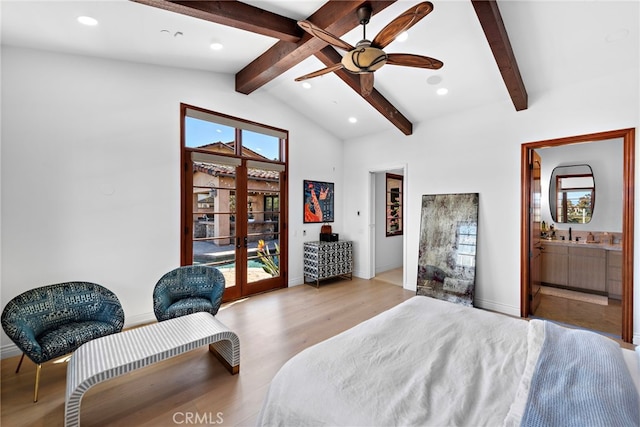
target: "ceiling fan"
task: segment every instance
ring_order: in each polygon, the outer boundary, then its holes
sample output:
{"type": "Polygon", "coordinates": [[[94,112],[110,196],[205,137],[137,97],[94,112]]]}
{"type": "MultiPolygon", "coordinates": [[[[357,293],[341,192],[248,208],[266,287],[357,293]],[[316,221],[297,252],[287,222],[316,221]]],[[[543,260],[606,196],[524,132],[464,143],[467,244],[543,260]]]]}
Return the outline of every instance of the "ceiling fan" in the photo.
{"type": "Polygon", "coordinates": [[[306,20],[298,21],[298,25],[304,30],[313,36],[333,46],[346,51],[341,62],[297,78],[294,81],[300,81],[319,76],[342,69],[360,75],[361,96],[368,96],[373,90],[374,77],[373,73],[386,64],[438,70],[443,66],[443,62],[433,58],[419,55],[399,53],[385,53],[382,49],[390,43],[400,34],[409,29],[433,10],[433,4],[429,2],[422,2],[409,9],[394,19],[377,34],[372,41],[366,40],[366,27],[371,17],[372,11],[370,6],[364,5],[357,10],[358,19],[363,28],[363,39],[353,46],[321,28],[306,20]]]}

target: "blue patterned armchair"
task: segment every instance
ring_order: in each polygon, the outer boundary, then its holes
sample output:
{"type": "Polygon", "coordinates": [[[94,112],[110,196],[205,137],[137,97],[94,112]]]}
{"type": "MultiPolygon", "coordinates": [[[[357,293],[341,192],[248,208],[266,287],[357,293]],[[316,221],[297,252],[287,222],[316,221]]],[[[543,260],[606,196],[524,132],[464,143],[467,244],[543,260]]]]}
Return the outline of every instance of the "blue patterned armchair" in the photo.
{"type": "Polygon", "coordinates": [[[113,292],[97,284],[86,282],[66,282],[32,289],[17,296],[7,303],[2,313],[1,320],[2,327],[7,335],[20,349],[23,353],[16,370],[18,373],[25,354],[37,365],[36,372],[34,402],[38,400],[38,390],[41,364],[72,352],[83,344],[93,339],[122,331],[124,323],[124,312],[118,299],[113,292]]]}
{"type": "Polygon", "coordinates": [[[209,266],[191,265],[176,268],[162,276],[157,283],[153,292],[153,300],[154,312],[157,320],[161,321],[198,312],[208,312],[215,315],[220,307],[225,286],[225,279],[222,273],[217,268],[209,266]]]}

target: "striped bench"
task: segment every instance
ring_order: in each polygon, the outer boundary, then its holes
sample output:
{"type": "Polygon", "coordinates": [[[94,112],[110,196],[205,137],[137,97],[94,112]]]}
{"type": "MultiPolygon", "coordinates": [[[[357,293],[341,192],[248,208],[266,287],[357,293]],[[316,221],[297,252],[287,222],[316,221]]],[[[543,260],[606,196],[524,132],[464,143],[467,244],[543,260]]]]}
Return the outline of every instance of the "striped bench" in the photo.
{"type": "Polygon", "coordinates": [[[65,400],[65,426],[80,426],[80,406],[82,397],[92,386],[140,368],[156,363],[208,344],[210,350],[233,375],[239,373],[240,351],[238,336],[209,313],[200,312],[132,329],[93,340],[79,347],[70,358],[67,369],[67,384],[65,400]]]}

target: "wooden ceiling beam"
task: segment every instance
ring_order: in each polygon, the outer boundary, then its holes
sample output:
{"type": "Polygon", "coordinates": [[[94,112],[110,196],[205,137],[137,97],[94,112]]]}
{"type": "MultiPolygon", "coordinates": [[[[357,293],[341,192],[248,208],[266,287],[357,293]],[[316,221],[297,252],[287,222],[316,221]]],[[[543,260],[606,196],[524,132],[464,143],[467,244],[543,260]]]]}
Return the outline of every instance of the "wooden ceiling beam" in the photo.
{"type": "MultiPolygon", "coordinates": [[[[246,4],[239,1],[131,0],[135,2],[185,15],[279,39],[271,48],[236,74],[236,91],[249,94],[280,75],[310,56],[315,55],[326,65],[332,65],[341,61],[342,57],[335,49],[324,42],[306,33],[297,26],[297,21],[246,4]]],[[[380,0],[330,0],[307,19],[313,23],[339,37],[350,31],[359,25],[356,10],[366,3],[371,6],[373,15],[391,5],[397,0],[384,1],[380,0]]],[[[359,76],[340,69],[335,74],[406,135],[412,135],[413,124],[374,88],[368,96],[362,96],[359,76]]]]}
{"type": "MultiPolygon", "coordinates": [[[[400,112],[381,94],[374,88],[370,94],[366,96],[361,95],[360,76],[342,69],[334,72],[342,80],[401,131],[406,135],[411,135],[413,124],[400,112]]],[[[314,55],[327,66],[341,62],[342,57],[332,46],[327,46],[314,55]]]]}
{"type": "Polygon", "coordinates": [[[528,108],[528,97],[524,83],[520,74],[516,59],[511,46],[508,35],[497,4],[496,0],[471,0],[474,8],[484,32],[515,108],[518,111],[524,110],[528,108]]]}
{"type": "Polygon", "coordinates": [[[297,21],[238,1],[210,1],[206,0],[196,1],[156,0],[131,0],[135,2],[154,7],[224,25],[279,39],[285,42],[297,43],[304,34],[303,30],[297,26],[297,21]]]}
{"type": "MultiPolygon", "coordinates": [[[[278,42],[236,74],[236,91],[245,94],[249,94],[269,82],[326,46],[328,45],[306,33],[299,42],[293,43],[282,41],[278,42]]],[[[339,37],[340,37],[360,24],[356,14],[357,9],[364,4],[370,4],[372,8],[372,13],[375,14],[397,1],[356,1],[330,0],[307,19],[316,25],[339,37]]]]}

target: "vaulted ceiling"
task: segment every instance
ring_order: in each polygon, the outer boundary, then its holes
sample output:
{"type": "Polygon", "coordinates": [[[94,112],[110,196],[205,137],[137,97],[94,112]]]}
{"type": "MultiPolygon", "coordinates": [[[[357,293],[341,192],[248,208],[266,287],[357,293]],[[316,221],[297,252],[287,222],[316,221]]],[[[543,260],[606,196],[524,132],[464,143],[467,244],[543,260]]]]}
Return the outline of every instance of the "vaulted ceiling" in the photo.
{"type": "Polygon", "coordinates": [[[233,76],[236,91],[249,95],[264,91],[304,115],[340,139],[355,138],[392,129],[410,136],[415,126],[428,126],[430,119],[499,102],[512,111],[524,110],[546,93],[576,81],[611,75],[623,69],[638,67],[638,3],[625,1],[542,1],[432,0],[434,10],[409,30],[407,42],[393,41],[385,52],[415,53],[443,60],[444,68],[434,70],[387,66],[376,71],[375,89],[370,95],[361,96],[359,77],[342,70],[309,80],[312,87],[306,90],[295,78],[340,61],[342,52],[307,34],[296,24],[298,20],[307,19],[353,45],[363,37],[355,11],[364,3],[372,5],[373,15],[366,34],[375,34],[398,15],[419,2],[410,0],[386,1],[261,0],[233,1],[184,1],[148,0],[72,1],[60,0],[34,1],[2,0],[2,44],[209,71],[233,76]],[[100,20],[99,28],[88,30],[79,27],[73,20],[82,13],[100,20]],[[213,41],[223,42],[224,50],[214,52],[207,47],[213,41]],[[447,88],[449,93],[443,96],[435,94],[439,88],[447,88]],[[359,120],[354,125],[346,121],[351,115],[359,120]]]}
{"type": "MultiPolygon", "coordinates": [[[[306,33],[297,25],[297,21],[239,1],[132,0],[133,1],[177,13],[279,39],[271,48],[248,64],[235,75],[236,91],[249,94],[279,76],[310,56],[315,55],[326,67],[341,62],[342,56],[334,47],[306,33]]],[[[496,0],[471,0],[515,107],[518,111],[527,108],[527,95],[496,0]]],[[[370,6],[373,16],[397,1],[328,1],[306,19],[319,27],[336,36],[340,37],[359,26],[357,10],[364,5],[370,6]]],[[[406,135],[412,135],[413,125],[402,113],[376,89],[367,95],[361,94],[360,76],[342,69],[335,72],[338,77],[406,135]]]]}

